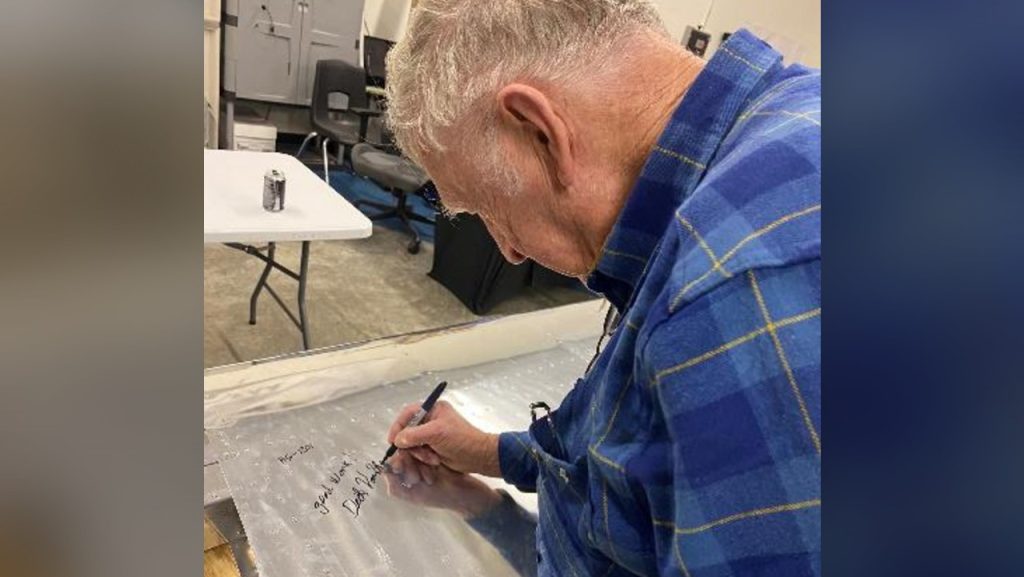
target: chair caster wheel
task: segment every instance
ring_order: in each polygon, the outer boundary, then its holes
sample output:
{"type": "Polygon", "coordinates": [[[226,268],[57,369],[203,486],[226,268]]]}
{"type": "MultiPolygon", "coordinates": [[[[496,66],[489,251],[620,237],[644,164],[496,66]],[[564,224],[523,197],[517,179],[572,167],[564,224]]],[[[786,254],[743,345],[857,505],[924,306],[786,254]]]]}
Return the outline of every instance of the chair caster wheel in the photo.
{"type": "Polygon", "coordinates": [[[418,240],[413,240],[407,245],[407,249],[410,254],[419,254],[421,242],[418,240]]]}

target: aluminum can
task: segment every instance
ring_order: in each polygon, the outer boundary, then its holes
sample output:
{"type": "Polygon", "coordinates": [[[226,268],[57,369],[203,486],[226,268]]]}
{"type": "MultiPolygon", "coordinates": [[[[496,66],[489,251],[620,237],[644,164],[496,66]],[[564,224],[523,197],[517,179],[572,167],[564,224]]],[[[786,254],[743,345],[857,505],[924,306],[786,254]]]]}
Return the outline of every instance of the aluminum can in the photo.
{"type": "Polygon", "coordinates": [[[283,210],[284,206],[286,183],[285,175],[282,171],[275,169],[271,169],[265,172],[263,190],[263,208],[268,211],[273,212],[277,212],[283,210]]]}

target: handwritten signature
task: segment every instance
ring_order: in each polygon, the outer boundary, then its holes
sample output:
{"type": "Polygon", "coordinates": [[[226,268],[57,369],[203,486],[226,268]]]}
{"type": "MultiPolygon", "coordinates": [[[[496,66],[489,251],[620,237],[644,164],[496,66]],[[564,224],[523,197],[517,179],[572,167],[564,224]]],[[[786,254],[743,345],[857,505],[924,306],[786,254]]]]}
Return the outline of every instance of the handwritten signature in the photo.
{"type": "Polygon", "coordinates": [[[325,482],[320,484],[322,491],[318,494],[313,506],[314,509],[325,515],[330,513],[330,509],[326,504],[335,491],[335,486],[339,485],[345,476],[347,471],[354,463],[346,456],[342,461],[341,465],[331,470],[325,482]]]}
{"type": "MultiPolygon", "coordinates": [[[[373,489],[381,472],[385,470],[381,464],[376,462],[364,463],[364,467],[353,473],[353,486],[348,487],[350,497],[342,501],[342,507],[354,517],[358,517],[362,506],[369,494],[369,491],[373,489]]],[[[321,483],[321,490],[313,504],[313,508],[323,515],[329,514],[332,510],[326,505],[335,492],[335,488],[341,484],[349,469],[354,463],[346,457],[341,466],[331,471],[325,483],[321,483]]]]}
{"type": "Polygon", "coordinates": [[[307,443],[299,447],[298,449],[277,457],[277,460],[282,464],[286,464],[292,461],[296,456],[304,454],[308,452],[314,448],[312,444],[307,443]]]}
{"type": "Polygon", "coordinates": [[[358,487],[352,487],[353,498],[344,500],[341,505],[355,517],[358,517],[360,509],[368,494],[368,491],[374,487],[379,475],[384,469],[383,465],[377,462],[365,463],[365,468],[371,472],[368,476],[365,471],[356,471],[354,482],[357,486],[361,484],[367,487],[367,491],[360,490],[358,487]]]}

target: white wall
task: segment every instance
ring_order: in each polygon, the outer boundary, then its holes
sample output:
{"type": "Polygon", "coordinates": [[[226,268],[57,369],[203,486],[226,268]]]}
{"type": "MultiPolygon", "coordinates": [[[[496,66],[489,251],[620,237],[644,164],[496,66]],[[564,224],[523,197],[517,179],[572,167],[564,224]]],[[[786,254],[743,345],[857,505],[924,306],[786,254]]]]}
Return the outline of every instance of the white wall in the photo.
{"type": "MultiPolygon", "coordinates": [[[[820,26],[821,0],[653,0],[674,39],[680,40],[687,25],[695,26],[701,23],[713,1],[711,13],[705,28],[712,36],[708,58],[717,49],[723,32],[732,32],[741,27],[746,27],[766,40],[784,55],[787,62],[798,62],[820,68],[820,26]]],[[[365,0],[364,19],[371,35],[398,40],[405,31],[411,0],[365,0]]]]}
{"type": "Polygon", "coordinates": [[[786,62],[798,62],[815,67],[820,67],[821,55],[821,0],[654,0],[673,38],[680,41],[687,25],[696,26],[701,23],[713,2],[711,13],[705,28],[711,35],[711,49],[706,56],[710,56],[720,43],[723,32],[732,32],[741,27],[747,28],[767,41],[783,54],[786,62]]]}
{"type": "Polygon", "coordinates": [[[365,0],[364,7],[364,14],[365,30],[369,30],[369,35],[398,41],[406,29],[411,0],[365,0]]]}

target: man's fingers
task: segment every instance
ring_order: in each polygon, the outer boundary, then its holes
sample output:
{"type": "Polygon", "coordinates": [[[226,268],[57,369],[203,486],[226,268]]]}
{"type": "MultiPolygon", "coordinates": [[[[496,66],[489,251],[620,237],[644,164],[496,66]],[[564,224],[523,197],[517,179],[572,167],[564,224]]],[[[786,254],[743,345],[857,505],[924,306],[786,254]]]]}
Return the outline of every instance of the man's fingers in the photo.
{"type": "Polygon", "coordinates": [[[436,418],[446,412],[453,409],[449,402],[445,400],[438,400],[427,414],[427,420],[431,419],[436,418]]]}
{"type": "Polygon", "coordinates": [[[405,469],[415,465],[415,459],[406,451],[400,450],[387,461],[388,466],[394,473],[399,474],[403,473],[405,469]]]}
{"type": "Polygon", "coordinates": [[[420,406],[419,404],[408,404],[398,414],[391,425],[388,432],[387,439],[389,444],[393,444],[396,436],[405,426],[411,417],[419,410],[420,406]]]}
{"type": "Polygon", "coordinates": [[[393,442],[399,449],[406,449],[431,444],[437,439],[442,427],[440,421],[430,421],[419,426],[406,428],[400,431],[396,436],[393,442]]]}
{"type": "Polygon", "coordinates": [[[424,446],[425,447],[415,447],[408,450],[411,455],[421,462],[431,466],[437,466],[441,464],[441,459],[434,450],[424,446]]]}

